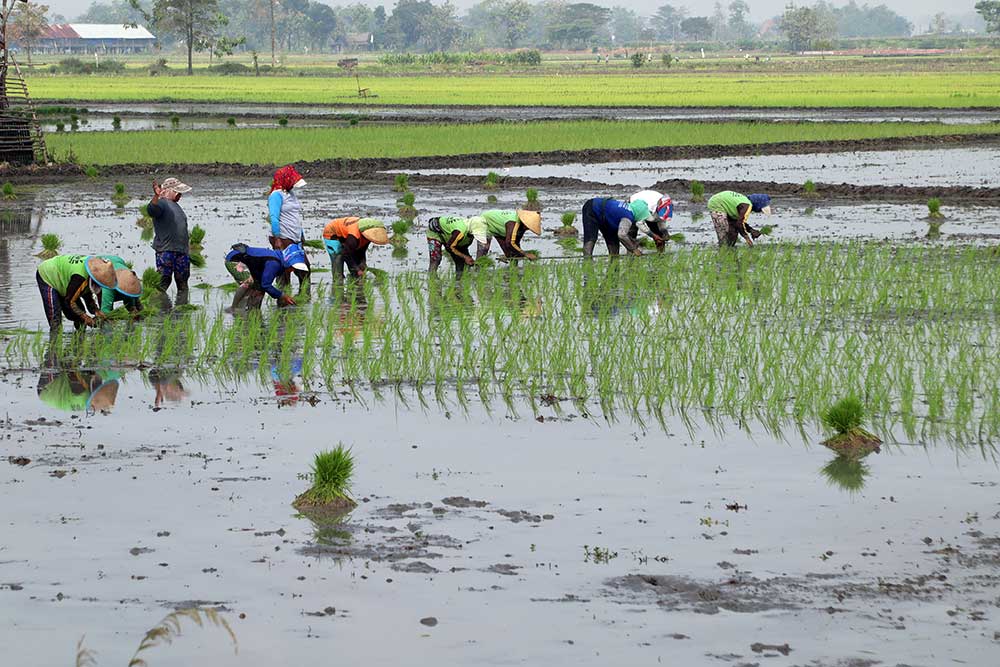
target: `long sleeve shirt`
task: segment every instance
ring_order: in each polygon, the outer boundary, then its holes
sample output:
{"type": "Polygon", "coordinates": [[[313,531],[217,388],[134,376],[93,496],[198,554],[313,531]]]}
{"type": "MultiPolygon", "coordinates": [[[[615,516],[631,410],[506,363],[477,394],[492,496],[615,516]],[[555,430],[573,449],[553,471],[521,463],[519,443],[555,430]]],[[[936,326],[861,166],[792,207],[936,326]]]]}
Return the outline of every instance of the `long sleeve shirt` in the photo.
{"type": "Polygon", "coordinates": [[[269,195],[268,202],[268,207],[271,235],[278,238],[288,239],[298,243],[303,239],[303,220],[301,203],[294,193],[281,190],[276,190],[269,195]]]}

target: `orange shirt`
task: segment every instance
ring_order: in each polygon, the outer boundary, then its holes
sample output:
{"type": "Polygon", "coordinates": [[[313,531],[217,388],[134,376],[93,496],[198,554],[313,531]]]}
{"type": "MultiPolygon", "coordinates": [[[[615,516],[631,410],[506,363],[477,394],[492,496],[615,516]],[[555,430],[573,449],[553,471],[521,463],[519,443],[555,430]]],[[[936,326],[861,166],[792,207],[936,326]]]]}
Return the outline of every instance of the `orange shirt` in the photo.
{"type": "Polygon", "coordinates": [[[335,219],[326,224],[323,231],[323,238],[328,239],[345,240],[349,237],[354,237],[362,247],[370,242],[361,234],[357,224],[360,219],[359,217],[344,217],[335,219]]]}

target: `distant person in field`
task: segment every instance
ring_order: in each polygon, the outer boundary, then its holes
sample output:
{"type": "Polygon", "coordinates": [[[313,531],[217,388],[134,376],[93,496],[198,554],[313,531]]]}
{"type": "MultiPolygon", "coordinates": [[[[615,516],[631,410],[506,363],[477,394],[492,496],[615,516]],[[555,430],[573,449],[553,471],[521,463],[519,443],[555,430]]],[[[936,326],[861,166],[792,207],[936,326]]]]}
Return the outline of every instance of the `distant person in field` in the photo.
{"type": "Polygon", "coordinates": [[[309,271],[304,254],[300,245],[292,245],[281,251],[270,248],[252,247],[239,243],[234,245],[225,258],[226,263],[231,272],[241,264],[245,268],[249,278],[240,285],[235,295],[232,307],[234,311],[242,308],[246,310],[259,308],[265,294],[274,298],[280,307],[297,305],[295,300],[280,289],[275,283],[288,271],[309,271]]]}
{"type": "Polygon", "coordinates": [[[748,246],[753,246],[753,240],[761,236],[761,232],[747,224],[752,212],[771,215],[770,198],[767,194],[754,194],[747,196],[731,191],[724,191],[714,195],[709,199],[708,208],[718,239],[719,246],[734,247],[742,236],[748,246]]]}
{"type": "MultiPolygon", "coordinates": [[[[277,170],[274,174],[270,192],[268,198],[268,212],[270,227],[269,243],[273,249],[281,251],[293,244],[301,244],[305,242],[302,206],[295,192],[305,186],[306,182],[292,164],[277,170]]],[[[308,287],[309,272],[303,274],[297,273],[301,292],[308,287]]],[[[282,281],[289,278],[284,276],[282,281]]],[[[310,264],[307,257],[306,264],[310,264]]]]}
{"type": "Polygon", "coordinates": [[[100,294],[99,317],[104,318],[111,314],[117,302],[121,301],[126,309],[132,316],[137,318],[142,309],[140,298],[142,294],[142,288],[140,279],[124,260],[116,255],[101,255],[100,257],[110,262],[114,268],[117,282],[115,289],[102,288],[100,294]]]}
{"type": "MultiPolygon", "coordinates": [[[[643,201],[647,204],[650,214],[645,220],[638,223],[635,231],[636,235],[640,229],[654,241],[658,253],[664,252],[669,235],[667,224],[672,219],[673,205],[671,197],[656,191],[645,190],[633,194],[629,199],[630,204],[636,201],[643,201]]],[[[630,234],[634,231],[630,229],[630,234]]]]}
{"type": "Polygon", "coordinates": [[[334,280],[343,280],[345,265],[350,276],[359,278],[363,277],[367,268],[367,250],[371,244],[384,245],[388,243],[388,235],[383,222],[372,218],[343,217],[332,220],[326,224],[323,231],[324,244],[332,265],[332,276],[334,280]]]}
{"type": "Polygon", "coordinates": [[[152,218],[154,230],[153,248],[155,253],[156,269],[160,275],[160,290],[166,292],[173,280],[177,288],[176,301],[177,305],[187,304],[188,300],[188,282],[190,275],[190,256],[188,223],[187,216],[178,203],[183,195],[191,191],[191,187],[174,178],[168,178],[161,183],[153,182],[153,198],[147,207],[148,215],[152,218]]]}
{"type": "Polygon", "coordinates": [[[429,259],[429,272],[436,273],[445,251],[450,255],[455,265],[456,277],[460,277],[466,266],[472,266],[475,261],[469,251],[474,240],[485,246],[490,238],[486,220],[480,216],[466,218],[449,216],[431,218],[428,222],[427,236],[429,259]]]}
{"type": "Polygon", "coordinates": [[[604,239],[610,255],[619,255],[623,244],[629,253],[638,256],[642,254],[638,242],[638,222],[648,219],[651,214],[647,203],[641,198],[631,202],[622,201],[608,198],[592,198],[585,203],[582,210],[583,231],[584,239],[583,253],[585,257],[592,257],[599,232],[604,239]]]}
{"type": "Polygon", "coordinates": [[[41,262],[36,272],[36,280],[42,300],[44,310],[50,329],[54,331],[60,330],[63,316],[70,320],[78,330],[88,326],[96,326],[96,318],[99,311],[95,299],[95,294],[100,294],[102,289],[115,289],[117,284],[116,274],[110,261],[95,256],[73,255],[59,255],[41,262]]]}
{"type": "Polygon", "coordinates": [[[477,258],[484,256],[488,253],[492,238],[496,239],[502,251],[506,257],[516,258],[537,259],[534,253],[526,252],[520,247],[521,241],[526,231],[529,230],[536,235],[541,235],[541,217],[539,213],[534,211],[520,209],[518,210],[488,210],[483,212],[480,217],[485,221],[488,234],[486,243],[479,243],[477,249],[477,258]]]}

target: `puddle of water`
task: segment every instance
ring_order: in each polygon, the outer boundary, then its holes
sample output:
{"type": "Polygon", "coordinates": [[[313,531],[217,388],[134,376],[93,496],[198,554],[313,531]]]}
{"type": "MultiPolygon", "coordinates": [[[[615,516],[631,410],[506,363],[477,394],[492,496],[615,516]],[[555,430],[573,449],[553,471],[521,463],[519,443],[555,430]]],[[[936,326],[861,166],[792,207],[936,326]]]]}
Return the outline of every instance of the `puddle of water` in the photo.
{"type": "Polygon", "coordinates": [[[126,663],[143,633],[174,608],[195,601],[222,608],[240,643],[237,657],[222,632],[185,625],[182,638],[147,655],[156,664],[259,664],[280,653],[286,663],[313,658],[319,642],[337,641],[338,657],[350,663],[401,664],[419,653],[421,662],[489,665],[516,659],[534,664],[636,664],[661,660],[679,664],[759,662],[751,644],[790,645],[795,664],[839,664],[840,660],[867,658],[890,664],[933,664],[941,653],[971,664],[988,664],[995,651],[991,600],[999,581],[981,539],[1000,533],[996,499],[997,467],[979,455],[940,447],[895,446],[867,459],[871,470],[864,490],[850,495],[830,486],[818,472],[830,457],[823,447],[792,446],[730,424],[719,432],[696,420],[694,438],[677,420],[664,432],[541,411],[548,420],[510,419],[471,400],[467,414],[371,400],[366,404],[320,390],[317,403],[291,403],[258,386],[203,383],[186,377],[158,378],[134,371],[124,375],[110,414],[67,413],[37,400],[38,374],[5,372],[0,378],[11,419],[4,423],[6,454],[33,459],[29,465],[0,464],[0,481],[11,511],[0,556],[0,637],[18,664],[58,664],[83,635],[104,664],[126,663]],[[360,504],[344,526],[320,534],[290,508],[313,454],[339,441],[352,445],[358,462],[354,490],[360,504]],[[695,604],[658,604],[657,594],[608,585],[617,578],[642,574],[679,576],[702,584],[695,604]],[[747,607],[777,605],[772,611],[704,613],[713,603],[728,604],[719,586],[734,579],[771,581],[741,588],[747,607]],[[172,384],[172,400],[157,401],[157,384],[172,384]]]}
{"type": "MultiPolygon", "coordinates": [[[[110,201],[114,182],[103,180],[41,186],[2,208],[7,217],[0,240],[0,294],[0,327],[39,327],[45,322],[34,279],[43,233],[60,235],[64,252],[113,253],[134,261],[138,273],[153,263],[153,252],[135,222],[149,182],[132,178],[125,181],[127,191],[136,197],[121,211],[110,201]]],[[[236,241],[265,245],[266,233],[263,184],[242,179],[201,177],[183,203],[191,226],[198,224],[207,230],[203,254],[208,262],[204,269],[193,269],[191,284],[208,283],[216,286],[232,281],[220,259],[236,241]]],[[[777,213],[767,221],[777,226],[771,239],[796,241],[861,239],[924,242],[927,229],[924,206],[872,204],[824,206],[819,201],[813,209],[808,202],[775,200],[777,213]]],[[[447,214],[473,215],[487,208],[513,208],[521,204],[520,193],[497,191],[498,203],[488,204],[486,191],[442,186],[413,188],[419,213],[416,227],[408,236],[405,258],[388,246],[369,250],[369,265],[394,273],[427,268],[424,220],[447,214]]],[[[302,196],[309,238],[319,238],[324,223],[335,216],[360,213],[394,220],[396,195],[388,184],[349,183],[316,179],[302,196]]],[[[539,250],[545,258],[578,254],[557,244],[558,238],[552,233],[563,210],[579,211],[582,202],[596,193],[566,188],[542,191],[544,235],[525,239],[526,248],[539,250]]],[[[946,208],[942,241],[987,242],[1000,238],[1000,218],[994,209],[978,207],[946,208]]],[[[672,231],[683,233],[690,244],[713,244],[716,237],[703,205],[677,201],[672,231]]],[[[193,300],[213,306],[225,303],[229,296],[218,291],[191,290],[193,300]]],[[[313,264],[327,270],[330,263],[323,252],[312,253],[313,264]]],[[[316,274],[317,282],[328,282],[330,274],[316,274]]],[[[627,196],[628,190],[622,189],[605,195],[627,196]]],[[[575,225],[582,230],[578,214],[575,225]]]]}
{"type": "MultiPolygon", "coordinates": [[[[708,181],[741,181],[748,180],[787,183],[804,183],[807,179],[818,183],[864,185],[893,185],[919,187],[936,186],[958,186],[981,187],[995,185],[1000,174],[1000,148],[993,146],[936,149],[749,156],[736,156],[731,158],[685,159],[665,161],[643,161],[517,166],[495,170],[503,176],[535,178],[557,177],[572,178],[619,187],[644,187],[651,183],[677,178],[708,181]]],[[[420,170],[412,173],[429,174],[486,175],[491,169],[450,168],[420,170]]]]}

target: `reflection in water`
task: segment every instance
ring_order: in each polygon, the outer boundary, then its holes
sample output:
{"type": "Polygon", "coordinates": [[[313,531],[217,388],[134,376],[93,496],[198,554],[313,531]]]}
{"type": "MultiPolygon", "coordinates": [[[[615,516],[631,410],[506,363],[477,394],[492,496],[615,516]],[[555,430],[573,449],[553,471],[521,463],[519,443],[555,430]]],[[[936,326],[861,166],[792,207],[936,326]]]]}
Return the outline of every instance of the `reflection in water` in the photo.
{"type": "MultiPolygon", "coordinates": [[[[23,196],[13,205],[4,205],[0,212],[0,292],[10,295],[19,281],[16,277],[17,271],[23,271],[23,265],[27,256],[34,253],[34,245],[40,233],[45,211],[44,204],[36,206],[34,197],[28,198],[23,196]]],[[[9,297],[0,299],[0,321],[11,322],[16,319],[15,300],[9,297]]]]}
{"type": "Polygon", "coordinates": [[[863,488],[870,473],[870,467],[861,460],[845,456],[836,456],[827,463],[820,471],[823,477],[825,477],[828,483],[850,493],[857,493],[863,488]]]}
{"type": "Polygon", "coordinates": [[[37,389],[38,397],[46,404],[57,409],[70,412],[83,411],[89,414],[99,412],[106,414],[114,407],[122,374],[112,370],[68,370],[46,369],[41,372],[37,389]]]}
{"type": "Polygon", "coordinates": [[[179,369],[153,368],[147,373],[147,379],[155,390],[154,407],[159,408],[165,403],[178,403],[186,398],[189,394],[181,382],[182,373],[179,369]]]}

